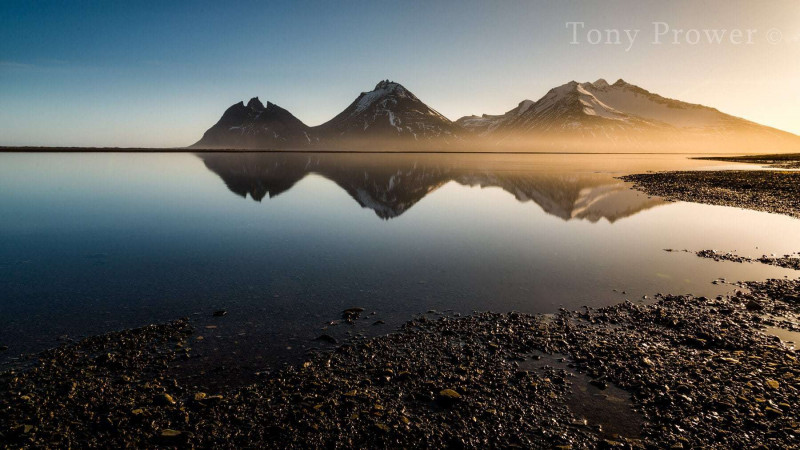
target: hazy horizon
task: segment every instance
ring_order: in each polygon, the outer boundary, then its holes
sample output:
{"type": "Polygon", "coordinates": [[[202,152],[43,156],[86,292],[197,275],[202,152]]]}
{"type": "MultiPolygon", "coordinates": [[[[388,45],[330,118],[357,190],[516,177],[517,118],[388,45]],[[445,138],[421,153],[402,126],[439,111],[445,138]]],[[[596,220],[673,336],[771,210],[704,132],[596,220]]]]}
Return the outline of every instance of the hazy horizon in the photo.
{"type": "Polygon", "coordinates": [[[800,2],[784,1],[756,4],[743,1],[686,2],[615,1],[602,3],[567,2],[508,2],[498,8],[478,1],[452,4],[349,2],[343,5],[324,2],[246,2],[233,7],[211,3],[176,4],[88,4],[80,7],[27,2],[5,2],[0,62],[0,137],[0,146],[182,147],[194,143],[231,104],[254,97],[280,105],[310,126],[319,125],[343,110],[361,92],[371,90],[379,80],[388,78],[400,82],[430,106],[452,120],[471,114],[502,114],[524,99],[538,100],[553,87],[572,81],[625,80],[663,96],[713,107],[725,113],[800,135],[800,82],[800,2]],[[742,42],[706,43],[706,36],[742,29],[742,42]],[[674,44],[674,29],[697,30],[698,44],[685,31],[674,44]],[[620,41],[614,44],[605,30],[618,30],[620,41]]]}

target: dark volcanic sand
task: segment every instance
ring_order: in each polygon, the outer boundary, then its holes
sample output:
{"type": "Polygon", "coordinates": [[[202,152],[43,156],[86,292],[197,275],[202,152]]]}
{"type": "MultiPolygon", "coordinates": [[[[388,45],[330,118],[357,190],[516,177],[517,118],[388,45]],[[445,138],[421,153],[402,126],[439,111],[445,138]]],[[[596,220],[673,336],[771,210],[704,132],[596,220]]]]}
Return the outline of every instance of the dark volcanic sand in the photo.
{"type": "Polygon", "coordinates": [[[622,180],[634,183],[634,188],[651,195],[674,201],[685,201],[737,207],[787,215],[800,218],[800,172],[762,171],[684,171],[637,174],[620,177],[622,180]]]}
{"type": "Polygon", "coordinates": [[[800,366],[796,354],[777,339],[758,331],[767,326],[783,325],[767,314],[796,317],[800,304],[800,283],[796,280],[776,280],[748,284],[752,291],[714,299],[679,296],[660,297],[652,306],[626,303],[610,307],[544,316],[480,313],[465,317],[419,318],[390,335],[348,343],[263,378],[253,385],[203,393],[186,379],[175,379],[173,368],[191,355],[192,328],[185,320],[91,338],[42,353],[34,368],[0,375],[0,439],[9,447],[125,446],[150,447],[158,444],[215,447],[253,446],[274,448],[339,447],[470,447],[505,446],[643,447],[696,446],[792,448],[800,445],[800,366]]]}

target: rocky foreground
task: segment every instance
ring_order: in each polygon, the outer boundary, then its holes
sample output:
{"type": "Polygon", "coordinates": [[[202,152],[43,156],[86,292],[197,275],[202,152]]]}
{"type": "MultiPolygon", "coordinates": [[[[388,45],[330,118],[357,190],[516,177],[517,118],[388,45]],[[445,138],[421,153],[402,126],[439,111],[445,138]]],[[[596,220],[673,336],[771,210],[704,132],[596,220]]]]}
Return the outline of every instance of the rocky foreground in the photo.
{"type": "Polygon", "coordinates": [[[684,171],[637,174],[620,177],[623,181],[633,182],[633,187],[650,195],[657,196],[672,201],[685,201],[737,207],[788,215],[800,219],[800,172],[786,171],[748,170],[742,171],[684,171]]]}
{"type": "Polygon", "coordinates": [[[417,318],[390,335],[348,343],[243,387],[232,387],[219,392],[204,392],[174,374],[170,367],[191,356],[192,327],[186,320],[94,337],[42,353],[34,367],[0,375],[0,440],[8,447],[152,447],[156,446],[301,448],[314,447],[426,447],[437,448],[532,447],[539,448],[626,447],[680,447],[790,448],[800,446],[800,365],[797,354],[778,339],[762,332],[765,325],[790,327],[800,310],[800,283],[796,280],[772,280],[725,297],[666,296],[649,305],[628,302],[611,307],[561,312],[553,316],[480,313],[465,317],[417,318]]]}

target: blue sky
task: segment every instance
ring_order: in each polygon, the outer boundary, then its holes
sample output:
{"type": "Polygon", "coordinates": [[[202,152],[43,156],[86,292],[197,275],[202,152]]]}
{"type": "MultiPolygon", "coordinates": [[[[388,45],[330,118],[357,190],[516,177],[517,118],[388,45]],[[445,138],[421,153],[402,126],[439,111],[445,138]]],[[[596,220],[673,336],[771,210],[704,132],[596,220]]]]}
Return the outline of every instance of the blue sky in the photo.
{"type": "Polygon", "coordinates": [[[321,124],[346,107],[362,91],[370,90],[382,78],[398,80],[433,108],[454,119],[466,114],[503,113],[525,98],[538,99],[550,88],[569,81],[622,78],[661,95],[704,104],[762,123],[800,134],[800,2],[792,0],[765,3],[720,1],[697,2],[623,1],[593,2],[567,1],[457,1],[408,1],[399,2],[359,1],[163,2],[134,1],[71,2],[1,1],[0,12],[0,145],[43,145],[172,147],[193,144],[229,105],[256,95],[286,108],[309,125],[321,124]],[[685,29],[757,29],[753,44],[652,44],[654,21],[685,29]],[[642,29],[635,45],[591,44],[583,32],[576,45],[566,22],[583,21],[586,28],[642,29]],[[780,43],[767,42],[768,30],[780,30],[780,43]]]}

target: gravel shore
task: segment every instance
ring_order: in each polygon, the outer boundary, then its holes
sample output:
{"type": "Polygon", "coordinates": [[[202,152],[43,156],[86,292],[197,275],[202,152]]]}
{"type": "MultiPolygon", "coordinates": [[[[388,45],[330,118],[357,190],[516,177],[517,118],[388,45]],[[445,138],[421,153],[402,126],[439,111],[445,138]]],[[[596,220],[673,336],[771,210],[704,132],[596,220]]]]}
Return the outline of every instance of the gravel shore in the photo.
{"type": "Polygon", "coordinates": [[[745,171],[685,171],[636,174],[619,177],[620,179],[633,183],[633,187],[650,195],[657,196],[672,201],[684,201],[737,207],[788,215],[800,219],[800,172],[753,170],[745,171]]]}
{"type": "Polygon", "coordinates": [[[780,256],[773,256],[763,255],[758,258],[744,257],[731,252],[719,252],[707,249],[695,252],[697,256],[710,259],[717,261],[728,261],[742,263],[759,263],[797,270],[800,270],[800,254],[797,253],[780,256]]]}
{"type": "Polygon", "coordinates": [[[553,316],[481,313],[463,317],[418,317],[389,335],[345,343],[330,351],[321,351],[301,363],[261,377],[257,383],[205,393],[185,378],[175,377],[172,367],[191,357],[191,325],[185,320],[90,338],[42,353],[33,367],[0,374],[0,437],[8,447],[152,447],[156,446],[304,448],[353,447],[487,448],[682,447],[790,448],[800,446],[800,366],[796,353],[778,338],[762,332],[768,326],[791,328],[793,321],[778,318],[796,317],[800,306],[800,284],[796,279],[753,283],[727,297],[665,296],[648,305],[627,302],[607,308],[560,312],[553,316]]]}

